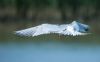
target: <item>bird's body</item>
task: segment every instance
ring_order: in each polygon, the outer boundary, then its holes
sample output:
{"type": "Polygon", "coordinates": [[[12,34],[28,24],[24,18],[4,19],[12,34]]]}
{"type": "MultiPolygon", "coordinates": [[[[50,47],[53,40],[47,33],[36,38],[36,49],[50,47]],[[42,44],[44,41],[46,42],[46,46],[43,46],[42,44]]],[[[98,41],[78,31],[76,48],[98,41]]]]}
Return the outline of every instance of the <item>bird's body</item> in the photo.
{"type": "Polygon", "coordinates": [[[75,21],[71,22],[73,23],[67,24],[58,25],[50,24],[42,24],[38,26],[26,29],[17,31],[15,31],[15,34],[25,36],[34,36],[32,37],[44,34],[57,33],[55,34],[66,35],[73,35],[74,36],[79,35],[83,35],[88,34],[84,32],[86,32],[86,29],[88,29],[88,25],[82,24],[75,21]]]}

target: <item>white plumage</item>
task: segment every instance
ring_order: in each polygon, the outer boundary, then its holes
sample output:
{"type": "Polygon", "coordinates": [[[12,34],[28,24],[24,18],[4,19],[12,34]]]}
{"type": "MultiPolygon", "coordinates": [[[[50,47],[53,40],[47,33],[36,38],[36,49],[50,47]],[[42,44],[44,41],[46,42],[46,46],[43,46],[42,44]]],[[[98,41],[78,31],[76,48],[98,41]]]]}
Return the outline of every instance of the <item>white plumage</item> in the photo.
{"type": "Polygon", "coordinates": [[[38,26],[29,28],[27,29],[16,31],[15,30],[15,34],[23,36],[34,36],[32,37],[44,34],[56,33],[62,35],[70,35],[74,36],[79,35],[85,35],[89,33],[86,33],[89,27],[87,27],[89,26],[75,21],[71,22],[73,23],[67,24],[58,25],[50,24],[42,24],[38,26]]]}

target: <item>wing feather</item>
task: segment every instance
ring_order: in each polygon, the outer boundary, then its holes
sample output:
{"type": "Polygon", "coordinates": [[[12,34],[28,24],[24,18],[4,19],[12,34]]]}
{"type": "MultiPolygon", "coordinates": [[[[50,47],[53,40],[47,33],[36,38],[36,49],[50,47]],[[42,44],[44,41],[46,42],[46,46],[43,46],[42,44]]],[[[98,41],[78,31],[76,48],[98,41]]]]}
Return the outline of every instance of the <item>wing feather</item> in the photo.
{"type": "Polygon", "coordinates": [[[45,24],[43,24],[35,27],[34,27],[22,30],[16,31],[15,30],[15,34],[23,36],[34,36],[32,37],[37,36],[43,34],[56,33],[58,30],[59,32],[58,27],[57,25],[45,24]]]}
{"type": "Polygon", "coordinates": [[[23,30],[15,31],[15,34],[22,36],[32,36],[36,31],[37,27],[33,27],[31,28],[25,29],[23,30]]]}

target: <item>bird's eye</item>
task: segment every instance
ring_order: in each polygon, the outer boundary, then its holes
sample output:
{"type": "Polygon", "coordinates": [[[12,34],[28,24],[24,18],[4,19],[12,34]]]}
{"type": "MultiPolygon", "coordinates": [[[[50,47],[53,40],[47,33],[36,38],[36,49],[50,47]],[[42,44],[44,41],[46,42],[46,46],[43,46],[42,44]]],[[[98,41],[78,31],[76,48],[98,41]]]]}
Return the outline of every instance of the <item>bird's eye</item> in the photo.
{"type": "Polygon", "coordinates": [[[85,31],[88,31],[90,29],[86,28],[85,27],[85,31]]]}

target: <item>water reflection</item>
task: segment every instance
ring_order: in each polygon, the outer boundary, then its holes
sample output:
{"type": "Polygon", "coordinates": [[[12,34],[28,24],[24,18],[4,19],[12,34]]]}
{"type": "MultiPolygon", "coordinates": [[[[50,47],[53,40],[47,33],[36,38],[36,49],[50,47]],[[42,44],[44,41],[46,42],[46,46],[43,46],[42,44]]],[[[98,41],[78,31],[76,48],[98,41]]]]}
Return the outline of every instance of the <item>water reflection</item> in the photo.
{"type": "Polygon", "coordinates": [[[0,47],[0,62],[99,62],[100,60],[100,46],[98,45],[94,45],[90,44],[92,45],[81,44],[69,43],[70,44],[66,43],[57,42],[59,43],[52,42],[48,42],[42,43],[44,42],[38,43],[34,43],[30,42],[24,43],[16,43],[12,42],[8,44],[1,44],[0,47]]]}

